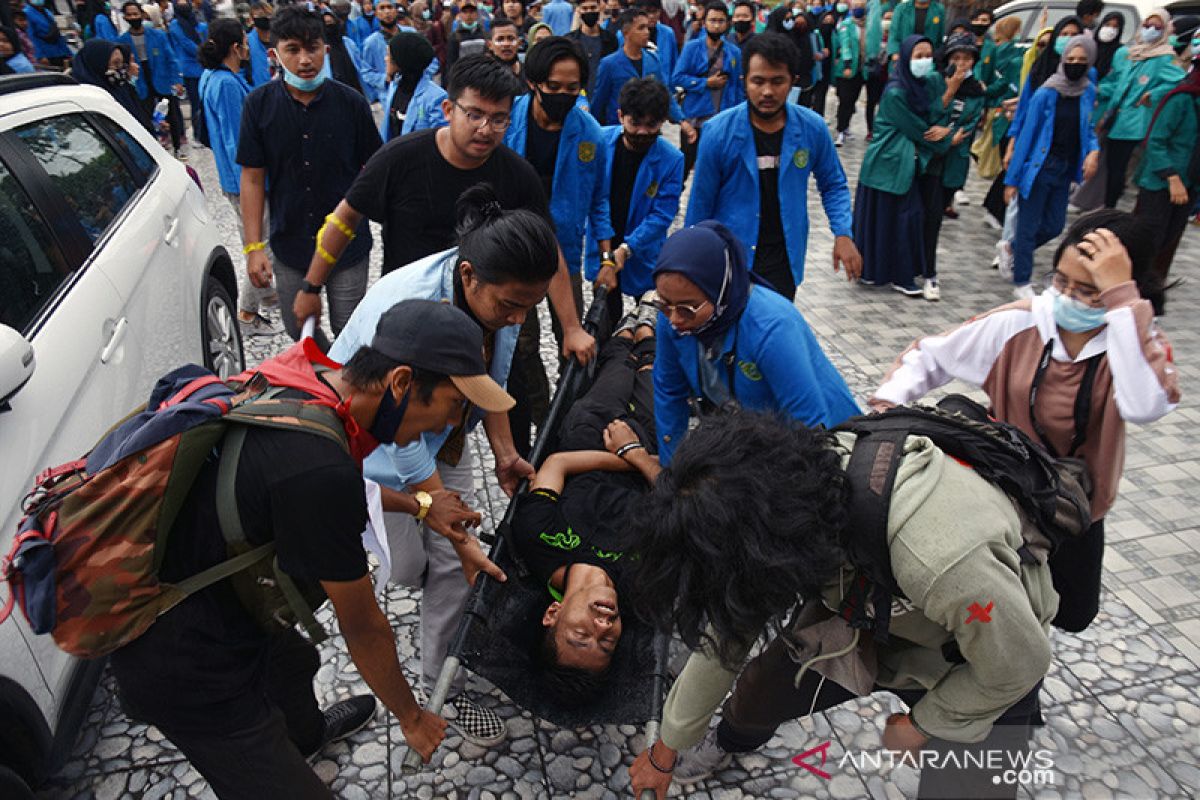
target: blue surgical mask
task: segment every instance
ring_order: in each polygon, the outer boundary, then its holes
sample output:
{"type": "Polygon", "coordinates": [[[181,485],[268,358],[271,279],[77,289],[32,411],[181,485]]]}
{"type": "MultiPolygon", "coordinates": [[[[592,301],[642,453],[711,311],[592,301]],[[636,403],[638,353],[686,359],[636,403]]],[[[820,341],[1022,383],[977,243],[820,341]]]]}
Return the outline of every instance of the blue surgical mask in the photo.
{"type": "Polygon", "coordinates": [[[1094,307],[1051,289],[1054,298],[1053,305],[1053,313],[1056,324],[1067,331],[1075,333],[1084,333],[1100,327],[1106,324],[1105,314],[1106,307],[1094,307]]]}
{"type": "Polygon", "coordinates": [[[865,8],[858,7],[860,8],[854,8],[851,13],[854,18],[859,19],[865,17],[865,8]]]}
{"type": "Polygon", "coordinates": [[[1054,46],[1055,52],[1060,56],[1064,55],[1069,39],[1072,37],[1064,36],[1060,36],[1055,39],[1054,46]]]}
{"type": "Polygon", "coordinates": [[[1157,41],[1162,36],[1162,30],[1151,26],[1144,26],[1141,31],[1143,41],[1150,43],[1157,41]]]}
{"type": "Polygon", "coordinates": [[[919,79],[927,77],[933,71],[933,60],[930,56],[923,58],[915,58],[910,60],[910,70],[913,76],[919,79]]]}
{"type": "Polygon", "coordinates": [[[284,73],[283,77],[285,82],[298,90],[306,92],[312,92],[321,86],[325,79],[324,73],[319,72],[315,77],[308,79],[304,79],[293,73],[280,65],[284,73]]]}

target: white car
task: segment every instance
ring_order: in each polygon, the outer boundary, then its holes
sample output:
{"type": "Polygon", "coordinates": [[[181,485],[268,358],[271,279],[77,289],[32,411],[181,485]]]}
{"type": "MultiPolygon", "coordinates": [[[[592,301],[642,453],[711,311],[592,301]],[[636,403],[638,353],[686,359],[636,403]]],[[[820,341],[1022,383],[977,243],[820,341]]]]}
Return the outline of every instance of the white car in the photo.
{"type": "MultiPolygon", "coordinates": [[[[994,13],[995,21],[1014,14],[1022,20],[1022,29],[1016,40],[1024,48],[1030,46],[1040,30],[1044,28],[1053,28],[1061,19],[1075,14],[1076,0],[1013,0],[998,7],[994,13]]],[[[1200,14],[1200,0],[1119,0],[1112,2],[1106,0],[1101,17],[1113,11],[1121,13],[1124,19],[1122,42],[1128,44],[1132,39],[1144,17],[1155,8],[1164,8],[1173,18],[1183,16],[1200,14]]]]}
{"type": "MultiPolygon", "coordinates": [[[[220,243],[196,175],[174,159],[107,93],[53,73],[0,77],[0,455],[0,556],[7,554],[21,514],[20,502],[40,470],[82,456],[113,423],[144,401],[157,377],[184,363],[202,363],[225,378],[242,370],[244,360],[236,316],[236,277],[230,256],[220,243]]],[[[70,752],[104,662],[76,661],[58,649],[50,637],[33,635],[19,611],[0,627],[0,798],[21,797],[56,770],[70,752]]]]}

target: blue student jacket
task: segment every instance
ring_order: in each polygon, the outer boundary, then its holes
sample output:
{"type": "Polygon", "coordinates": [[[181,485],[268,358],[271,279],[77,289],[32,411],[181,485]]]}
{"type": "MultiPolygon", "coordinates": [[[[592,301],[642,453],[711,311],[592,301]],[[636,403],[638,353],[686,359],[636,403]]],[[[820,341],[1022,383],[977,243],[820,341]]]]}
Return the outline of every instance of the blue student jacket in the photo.
{"type": "MultiPolygon", "coordinates": [[[[380,101],[387,92],[386,80],[387,76],[386,58],[388,51],[388,41],[380,30],[368,35],[362,45],[359,71],[361,81],[368,100],[372,102],[380,101]]],[[[399,26],[398,32],[416,32],[415,29],[405,26],[399,26]]]]}
{"type": "MultiPolygon", "coordinates": [[[[180,83],[180,73],[174,50],[166,33],[154,28],[143,26],[147,59],[152,75],[154,93],[164,97],[172,94],[174,86],[180,83]]],[[[139,72],[136,84],[137,95],[141,99],[146,99],[149,93],[144,70],[139,72]]],[[[129,31],[119,37],[117,41],[127,46],[133,58],[137,60],[137,52],[129,31]]]]}
{"type": "Polygon", "coordinates": [[[742,60],[740,51],[736,44],[726,40],[723,49],[723,70],[729,77],[722,93],[720,109],[713,107],[711,90],[706,85],[708,78],[708,65],[707,36],[696,38],[685,44],[675,68],[671,85],[684,88],[685,94],[682,107],[683,118],[691,119],[710,116],[732,107],[745,99],[742,80],[742,60]]]}
{"type": "MultiPolygon", "coordinates": [[[[803,280],[809,225],[807,207],[807,191],[810,174],[815,176],[825,211],[835,236],[850,236],[852,229],[851,197],[846,177],[824,119],[811,110],[787,102],[787,118],[782,145],[778,185],[781,215],[788,258],[797,286],[803,280]]],[[[756,150],[747,104],[743,102],[721,113],[706,123],[700,143],[686,218],[687,226],[714,218],[729,227],[750,250],[752,264],[759,228],[760,198],[756,150]]]]}
{"type": "Polygon", "coordinates": [[[6,59],[7,66],[16,74],[29,73],[36,72],[36,69],[24,53],[18,52],[6,59]]]}
{"type": "Polygon", "coordinates": [[[379,30],[379,23],[377,17],[373,15],[369,18],[363,16],[350,20],[347,24],[347,33],[360,47],[371,34],[379,30]]]}
{"type": "Polygon", "coordinates": [[[40,8],[27,3],[23,9],[26,15],[28,23],[28,33],[33,45],[36,59],[63,57],[72,57],[72,52],[68,46],[66,38],[60,34],[54,42],[48,42],[44,39],[52,36],[57,27],[57,22],[51,10],[44,7],[40,8]]]}
{"type": "MultiPolygon", "coordinates": [[[[561,132],[549,205],[559,244],[570,274],[578,274],[581,268],[583,235],[589,222],[591,235],[603,241],[612,237],[608,196],[604,179],[606,171],[607,152],[602,144],[602,129],[589,113],[577,104],[568,114],[561,132]]],[[[511,122],[506,133],[505,144],[524,158],[526,154],[526,140],[529,121],[531,96],[525,93],[513,102],[511,122]]]]}
{"type": "Polygon", "coordinates": [[[222,190],[232,194],[240,194],[240,182],[241,168],[236,161],[236,157],[243,101],[252,90],[241,74],[234,74],[223,66],[216,69],[206,69],[200,77],[199,90],[211,146],[222,190]]]}
{"type": "MultiPolygon", "coordinates": [[[[664,69],[664,74],[668,80],[673,74],[676,60],[680,51],[674,30],[660,21],[656,26],[656,35],[653,45],[656,49],[656,53],[664,69]]],[[[617,30],[618,49],[624,45],[623,31],[617,30]]],[[[669,89],[671,84],[666,80],[669,89]]]]}
{"type": "MultiPolygon", "coordinates": [[[[1022,125],[1014,137],[1013,154],[1004,184],[1017,187],[1022,197],[1028,196],[1051,148],[1058,95],[1054,89],[1043,86],[1034,93],[1025,112],[1022,125]]],[[[1097,96],[1094,83],[1090,83],[1080,99],[1079,111],[1080,123],[1079,141],[1080,145],[1078,159],[1072,170],[1073,182],[1082,183],[1082,167],[1084,158],[1091,152],[1099,149],[1097,138],[1089,119],[1097,96]]]]}
{"type": "MultiPolygon", "coordinates": [[[[600,60],[592,96],[589,101],[592,112],[601,125],[618,124],[617,114],[620,90],[628,80],[640,77],[657,77],[670,90],[671,72],[665,69],[657,54],[646,48],[642,54],[642,74],[640,75],[621,48],[600,60]]],[[[670,120],[677,123],[682,119],[682,111],[671,94],[669,116],[670,120]]]]}
{"type": "Polygon", "coordinates": [[[93,22],[92,38],[97,38],[115,42],[118,36],[116,28],[107,14],[97,14],[93,22]]]}
{"type": "MultiPolygon", "coordinates": [[[[861,411],[842,377],[827,358],[799,310],[793,304],[769,288],[753,284],[746,307],[736,325],[730,329],[712,361],[719,382],[727,388],[731,364],[733,379],[732,397],[743,409],[779,412],[810,426],[834,426],[861,411]]],[[[654,396],[660,463],[669,465],[675,449],[686,433],[690,414],[689,399],[702,397],[699,359],[706,356],[698,338],[678,334],[661,312],[657,324],[654,396]]]]}
{"type": "MultiPolygon", "coordinates": [[[[168,28],[168,37],[175,53],[181,75],[186,78],[199,78],[204,71],[198,59],[199,45],[187,36],[177,20],[172,20],[168,28]]],[[[197,22],[196,29],[202,43],[207,37],[208,24],[201,22],[197,22]]]]}
{"type": "MultiPolygon", "coordinates": [[[[652,271],[668,230],[678,212],[682,190],[684,161],[682,152],[660,135],[643,158],[633,184],[625,227],[624,241],[633,252],[620,274],[620,286],[624,294],[637,297],[654,287],[652,271]]],[[[611,197],[613,160],[623,129],[620,125],[604,127],[602,137],[606,158],[603,186],[605,193],[611,197]]],[[[589,281],[595,279],[599,271],[600,261],[596,237],[588,230],[585,276],[589,281]]]]}
{"type": "Polygon", "coordinates": [[[557,36],[565,36],[571,29],[574,13],[574,6],[565,0],[553,0],[542,7],[542,22],[550,26],[553,34],[557,36]]]}
{"type": "Polygon", "coordinates": [[[248,46],[250,53],[250,64],[248,82],[251,86],[256,88],[267,83],[272,79],[267,46],[262,43],[256,32],[252,31],[247,34],[248,46]]]}
{"type": "MultiPolygon", "coordinates": [[[[385,275],[370,288],[333,344],[329,353],[332,359],[344,363],[362,346],[371,344],[380,316],[398,302],[408,299],[422,299],[444,302],[453,302],[453,277],[458,250],[453,248],[429,256],[385,275]]],[[[418,440],[405,446],[381,445],[364,462],[363,475],[385,486],[398,490],[427,479],[436,471],[436,456],[452,428],[448,427],[439,433],[423,433],[418,440]]],[[[511,325],[496,331],[495,348],[488,374],[503,387],[507,383],[520,325],[511,325]]],[[[472,430],[483,418],[484,414],[473,407],[467,430],[472,430]]]]}
{"type": "Polygon", "coordinates": [[[448,123],[442,109],[442,102],[447,96],[445,89],[433,82],[433,77],[438,73],[439,63],[435,58],[428,66],[418,82],[408,106],[404,123],[399,131],[390,130],[393,116],[389,113],[398,82],[394,80],[388,84],[386,94],[382,100],[382,106],[384,113],[380,126],[381,137],[385,143],[392,139],[415,131],[446,126],[448,123]]]}

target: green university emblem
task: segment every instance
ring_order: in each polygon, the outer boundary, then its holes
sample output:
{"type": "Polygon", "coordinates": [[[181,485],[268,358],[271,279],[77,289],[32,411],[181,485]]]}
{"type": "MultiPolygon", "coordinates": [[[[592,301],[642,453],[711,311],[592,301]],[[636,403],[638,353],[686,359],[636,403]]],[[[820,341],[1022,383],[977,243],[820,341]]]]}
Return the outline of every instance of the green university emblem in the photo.
{"type": "Polygon", "coordinates": [[[746,361],[739,361],[739,367],[744,376],[749,380],[759,382],[763,377],[761,372],[755,363],[746,361]]]}
{"type": "Polygon", "coordinates": [[[581,142],[578,146],[578,158],[583,163],[589,163],[594,160],[596,151],[596,146],[594,142],[581,142]]]}
{"type": "Polygon", "coordinates": [[[802,148],[794,152],[793,162],[796,167],[803,170],[809,163],[809,150],[805,148],[802,148]]]}
{"type": "Polygon", "coordinates": [[[646,191],[646,196],[652,198],[656,196],[660,184],[656,181],[652,181],[648,187],[646,191]]]}

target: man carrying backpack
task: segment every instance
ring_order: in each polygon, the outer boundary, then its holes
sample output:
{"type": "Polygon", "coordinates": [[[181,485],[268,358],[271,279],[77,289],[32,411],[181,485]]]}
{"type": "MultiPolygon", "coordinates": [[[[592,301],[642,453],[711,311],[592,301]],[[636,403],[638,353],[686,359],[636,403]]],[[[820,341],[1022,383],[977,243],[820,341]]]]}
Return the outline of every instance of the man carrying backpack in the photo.
{"type": "MultiPolygon", "coordinates": [[[[226,560],[230,513],[252,547],[273,541],[278,570],[309,592],[317,585],[330,600],[353,663],[369,688],[398,719],[406,742],[427,761],[444,737],[445,721],[417,705],[397,657],[393,630],[375,598],[361,538],[368,518],[360,460],[380,442],[409,443],[422,434],[460,423],[467,402],[492,412],[506,412],[514,402],[486,373],[481,330],[462,311],[448,304],[410,299],[383,313],[370,344],[359,348],[343,367],[323,358],[308,339],[258,369],[274,385],[290,386],[278,397],[309,400],[338,411],[350,447],[310,432],[262,427],[233,430],[205,462],[172,528],[158,578],[173,584],[226,560]],[[225,469],[222,454],[239,432],[246,431],[235,466],[225,469]],[[310,360],[329,369],[314,375],[310,360]],[[232,486],[233,503],[222,489],[232,486]]],[[[361,694],[320,709],[312,681],[321,661],[316,648],[290,626],[256,623],[256,584],[237,583],[237,575],[198,591],[161,616],[142,635],[112,653],[111,663],[128,716],[154,724],[178,747],[221,798],[328,798],[331,792],[306,763],[326,745],[366,726],[375,714],[375,697],[361,694]]],[[[479,522],[455,494],[386,491],[384,509],[409,511],[461,538],[473,540],[463,527],[479,522]]]]}
{"type": "MultiPolygon", "coordinates": [[[[782,723],[879,691],[889,691],[909,705],[909,713],[889,715],[880,745],[922,768],[919,797],[1016,797],[1017,785],[1006,785],[1001,774],[1015,758],[1025,758],[1031,721],[1037,713],[1037,692],[1051,661],[1048,626],[1059,604],[1045,560],[1046,540],[1035,536],[1013,498],[982,477],[988,464],[973,470],[922,435],[879,445],[872,468],[860,473],[850,463],[863,446],[853,432],[792,427],[770,416],[742,413],[707,419],[681,443],[632,522],[640,557],[630,582],[639,588],[638,606],[662,627],[676,627],[693,654],[671,690],[664,709],[661,737],[629,770],[635,794],[649,787],[664,797],[673,777],[683,783],[698,781],[727,762],[733,752],[750,752],[766,743],[782,723]],[[872,539],[858,522],[858,507],[871,505],[870,496],[887,499],[878,536],[872,539]],[[771,633],[773,640],[744,670],[742,666],[753,645],[771,633]],[[708,723],[737,677],[737,686],[714,730],[708,723]],[[896,588],[881,594],[874,589],[889,582],[896,588]]],[[[839,765],[821,753],[807,761],[829,776],[839,765]]],[[[1075,525],[1087,522],[1084,502],[1075,525]]]]}

